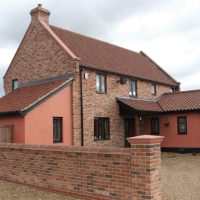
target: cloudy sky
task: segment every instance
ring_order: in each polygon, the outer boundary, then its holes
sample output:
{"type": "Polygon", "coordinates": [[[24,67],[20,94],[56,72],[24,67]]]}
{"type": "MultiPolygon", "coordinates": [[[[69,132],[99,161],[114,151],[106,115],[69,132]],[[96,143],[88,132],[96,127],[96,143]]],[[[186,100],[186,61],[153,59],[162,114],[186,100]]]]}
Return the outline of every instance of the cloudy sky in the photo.
{"type": "Polygon", "coordinates": [[[43,7],[47,8],[51,11],[50,22],[51,24],[84,34],[137,51],[141,50],[145,52],[174,77],[177,81],[181,82],[181,90],[200,88],[200,4],[200,0],[136,0],[55,0],[17,0],[10,0],[8,1],[0,1],[0,11],[1,15],[0,22],[0,96],[4,95],[3,88],[3,77],[30,22],[30,18],[29,11],[39,3],[43,3],[43,7]]]}

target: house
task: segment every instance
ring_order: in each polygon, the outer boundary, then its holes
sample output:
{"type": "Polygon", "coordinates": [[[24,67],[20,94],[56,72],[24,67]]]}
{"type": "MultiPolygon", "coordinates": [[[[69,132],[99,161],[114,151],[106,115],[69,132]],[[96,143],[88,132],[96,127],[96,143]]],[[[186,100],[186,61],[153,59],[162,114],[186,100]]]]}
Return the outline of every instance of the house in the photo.
{"type": "Polygon", "coordinates": [[[49,24],[50,12],[39,4],[35,9],[31,10],[31,22],[23,39],[4,77],[5,96],[0,99],[0,125],[13,125],[14,142],[34,144],[50,144],[57,142],[68,145],[85,146],[110,146],[121,147],[128,146],[126,137],[144,134],[158,134],[166,136],[163,147],[199,147],[200,143],[196,139],[197,133],[194,128],[198,123],[194,126],[191,121],[199,119],[198,97],[193,104],[188,104],[199,91],[179,92],[179,83],[143,52],[136,52],[76,33],[53,26],[49,24]],[[183,135],[177,135],[177,121],[181,132],[185,131],[183,135]],[[188,95],[183,106],[180,102],[188,95]],[[192,143],[188,142],[190,137],[194,138],[192,143]],[[178,100],[174,105],[174,98],[178,100]],[[185,132],[187,123],[187,135],[185,132]]]}

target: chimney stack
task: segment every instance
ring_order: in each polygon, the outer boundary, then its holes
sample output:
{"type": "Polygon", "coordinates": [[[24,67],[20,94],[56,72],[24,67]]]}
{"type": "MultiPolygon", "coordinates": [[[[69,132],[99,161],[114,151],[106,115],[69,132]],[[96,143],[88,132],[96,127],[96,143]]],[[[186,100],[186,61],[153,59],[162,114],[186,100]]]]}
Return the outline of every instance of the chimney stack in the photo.
{"type": "Polygon", "coordinates": [[[47,24],[49,24],[49,21],[50,11],[42,7],[42,4],[38,4],[38,6],[32,10],[30,12],[31,18],[32,16],[32,21],[39,21],[37,20],[43,21],[47,24]]]}

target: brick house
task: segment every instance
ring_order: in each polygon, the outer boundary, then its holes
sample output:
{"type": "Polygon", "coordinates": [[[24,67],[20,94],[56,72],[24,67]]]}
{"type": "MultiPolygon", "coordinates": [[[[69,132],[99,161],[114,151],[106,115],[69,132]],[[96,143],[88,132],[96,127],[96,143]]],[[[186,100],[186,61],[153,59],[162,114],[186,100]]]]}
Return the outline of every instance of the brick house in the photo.
{"type": "MultiPolygon", "coordinates": [[[[40,4],[35,9],[31,10],[31,22],[23,39],[4,77],[4,87],[6,95],[0,99],[0,125],[13,125],[14,142],[47,144],[54,143],[53,136],[57,136],[58,141],[71,145],[98,146],[111,146],[122,147],[127,146],[126,137],[143,134],[156,134],[167,135],[167,131],[172,125],[177,124],[176,117],[187,111],[187,115],[197,115],[199,117],[198,101],[185,110],[194,93],[198,95],[199,91],[187,92],[191,94],[186,100],[184,105],[180,105],[181,109],[179,109],[180,100],[185,93],[179,92],[179,83],[143,52],[139,53],[82,35],[50,25],[49,20],[50,12],[40,4]],[[175,96],[178,99],[175,108],[167,110],[167,106],[171,105],[175,96]],[[171,122],[165,120],[165,116],[175,116],[171,122]],[[16,132],[23,132],[21,139],[16,132]],[[21,121],[18,125],[16,124],[19,117],[21,121]],[[167,125],[160,127],[161,122],[167,125]],[[56,108],[51,112],[47,112],[53,108],[52,107],[56,108]],[[46,127],[41,125],[46,123],[46,127]],[[172,100],[166,100],[167,97],[172,100]],[[63,105],[62,109],[59,105],[63,105]]],[[[180,120],[179,125],[185,129],[185,114],[180,120]]],[[[166,141],[166,146],[173,147],[180,145],[176,143],[170,144],[166,141]]],[[[195,147],[200,145],[195,143],[195,147]]],[[[185,145],[184,141],[181,145],[185,145]]],[[[173,132],[172,135],[177,133],[173,132]]]]}

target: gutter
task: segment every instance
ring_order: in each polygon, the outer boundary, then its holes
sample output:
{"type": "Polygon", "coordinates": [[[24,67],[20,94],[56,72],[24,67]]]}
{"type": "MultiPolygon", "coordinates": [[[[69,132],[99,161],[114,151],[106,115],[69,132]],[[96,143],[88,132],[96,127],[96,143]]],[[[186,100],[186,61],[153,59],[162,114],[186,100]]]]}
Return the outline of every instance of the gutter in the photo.
{"type": "Polygon", "coordinates": [[[152,82],[154,83],[163,85],[175,88],[177,88],[178,84],[181,84],[176,82],[176,84],[169,84],[162,82],[148,79],[135,76],[129,75],[123,73],[110,71],[110,70],[101,69],[97,67],[89,66],[82,65],[82,67],[88,70],[93,71],[97,71],[110,74],[114,75],[121,76],[132,79],[137,79],[143,81],[152,82]]]}
{"type": "Polygon", "coordinates": [[[82,65],[78,66],[80,67],[80,100],[81,114],[80,112],[81,118],[81,146],[84,146],[84,131],[83,127],[84,129],[83,113],[83,89],[82,80],[82,76],[83,66],[82,65]]]}

